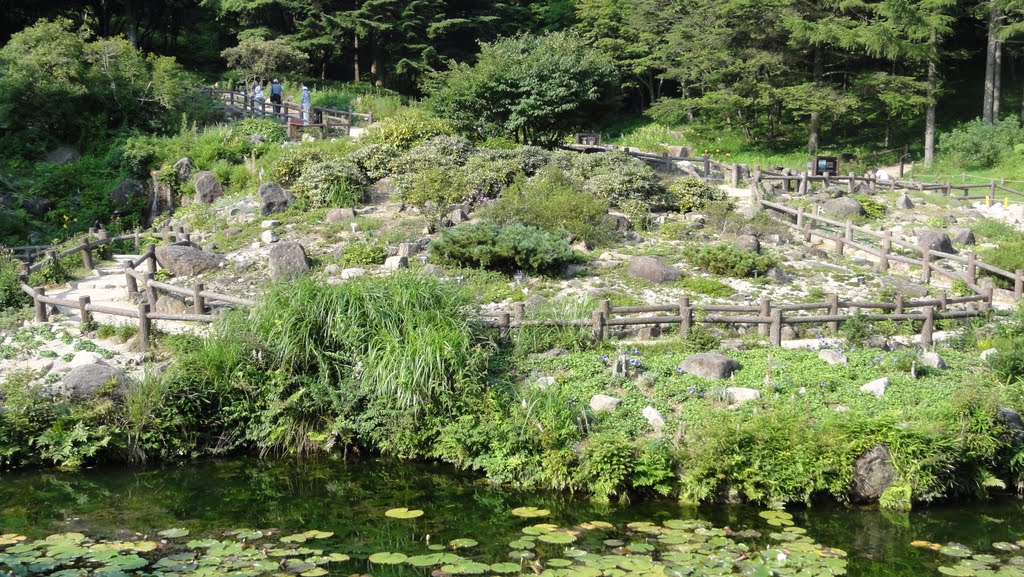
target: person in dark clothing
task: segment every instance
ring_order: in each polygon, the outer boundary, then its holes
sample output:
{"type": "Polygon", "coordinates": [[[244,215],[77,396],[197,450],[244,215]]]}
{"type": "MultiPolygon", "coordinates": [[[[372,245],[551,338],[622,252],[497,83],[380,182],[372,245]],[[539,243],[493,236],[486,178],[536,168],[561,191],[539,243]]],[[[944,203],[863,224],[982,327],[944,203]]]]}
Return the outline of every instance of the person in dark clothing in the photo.
{"type": "Polygon", "coordinates": [[[274,114],[280,114],[280,105],[282,101],[283,87],[275,77],[272,82],[270,89],[270,100],[273,104],[274,114]]]}

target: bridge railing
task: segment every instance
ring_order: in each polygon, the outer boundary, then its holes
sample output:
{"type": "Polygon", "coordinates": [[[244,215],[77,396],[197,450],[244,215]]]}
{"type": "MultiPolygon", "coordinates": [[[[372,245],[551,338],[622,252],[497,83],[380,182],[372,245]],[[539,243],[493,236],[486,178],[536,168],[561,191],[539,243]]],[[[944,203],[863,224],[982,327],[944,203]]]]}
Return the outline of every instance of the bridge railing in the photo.
{"type": "Polygon", "coordinates": [[[201,88],[201,92],[222,103],[229,108],[251,114],[275,119],[283,123],[303,129],[308,127],[321,128],[327,133],[343,133],[349,136],[353,127],[364,127],[374,123],[373,113],[361,113],[316,106],[311,106],[308,112],[308,117],[304,116],[305,111],[300,104],[288,100],[277,104],[266,99],[260,100],[253,99],[252,95],[237,91],[206,88],[201,88]]]}

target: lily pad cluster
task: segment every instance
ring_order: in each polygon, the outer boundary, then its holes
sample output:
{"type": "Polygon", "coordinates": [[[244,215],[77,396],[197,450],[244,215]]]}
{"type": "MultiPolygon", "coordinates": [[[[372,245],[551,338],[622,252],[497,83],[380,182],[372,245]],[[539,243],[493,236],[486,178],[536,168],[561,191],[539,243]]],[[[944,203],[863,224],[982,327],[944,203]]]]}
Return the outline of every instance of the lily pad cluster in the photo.
{"type": "MultiPolygon", "coordinates": [[[[199,538],[186,541],[188,529],[168,529],[155,533],[159,539],[132,541],[93,540],[80,533],[64,533],[33,541],[16,534],[0,534],[0,573],[9,572],[20,577],[52,576],[61,577],[253,577],[264,575],[279,577],[324,577],[330,574],[392,575],[395,570],[424,577],[449,577],[465,575],[538,575],[545,577],[707,576],[736,574],[757,577],[780,575],[842,576],[846,571],[845,552],[817,544],[783,512],[766,512],[767,533],[754,529],[737,531],[694,520],[669,520],[659,525],[645,520],[618,526],[600,520],[567,527],[549,523],[525,524],[505,555],[494,558],[494,547],[480,547],[476,539],[460,537],[443,544],[417,540],[405,550],[349,553],[313,548],[309,542],[334,537],[331,532],[321,531],[281,534],[271,530],[239,529],[224,532],[219,538],[199,538]]],[[[515,516],[526,518],[547,516],[547,511],[526,508],[515,516]]],[[[406,508],[391,518],[414,518],[406,508]]]]}
{"type": "Polygon", "coordinates": [[[1024,577],[1024,540],[1013,542],[993,542],[992,547],[998,554],[981,553],[973,551],[965,545],[957,543],[942,544],[921,540],[911,542],[912,546],[936,552],[958,562],[941,565],[938,570],[941,574],[957,577],[1024,577]]]}

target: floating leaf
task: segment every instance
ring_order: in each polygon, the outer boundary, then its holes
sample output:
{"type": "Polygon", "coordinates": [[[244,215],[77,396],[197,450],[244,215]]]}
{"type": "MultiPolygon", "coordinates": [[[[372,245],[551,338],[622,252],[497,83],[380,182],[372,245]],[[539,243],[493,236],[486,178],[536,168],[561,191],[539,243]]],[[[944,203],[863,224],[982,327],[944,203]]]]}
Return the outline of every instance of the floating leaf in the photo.
{"type": "Polygon", "coordinates": [[[611,529],[615,527],[610,523],[602,521],[591,521],[579,525],[580,528],[588,530],[592,530],[611,529]]]}
{"type": "Polygon", "coordinates": [[[551,532],[558,528],[556,525],[548,524],[537,524],[535,525],[529,526],[522,529],[522,533],[528,535],[532,535],[536,536],[551,532]]]}
{"type": "Polygon", "coordinates": [[[521,568],[519,564],[512,563],[506,562],[496,563],[490,566],[490,570],[496,573],[503,574],[518,572],[521,568]]]}
{"type": "Polygon", "coordinates": [[[415,567],[424,567],[441,564],[441,554],[432,554],[420,555],[409,557],[405,562],[415,567]]]}
{"type": "Polygon", "coordinates": [[[0,546],[13,545],[26,540],[26,537],[21,535],[10,533],[8,534],[0,534],[0,546]]]}
{"type": "Polygon", "coordinates": [[[327,557],[330,562],[342,562],[347,561],[351,558],[349,555],[340,553],[330,553],[327,557]]]}
{"type": "Polygon", "coordinates": [[[559,532],[554,532],[548,533],[538,536],[538,540],[548,543],[557,544],[567,544],[575,542],[576,538],[575,536],[565,532],[557,531],[559,532]]]}
{"type": "Polygon", "coordinates": [[[525,518],[544,517],[550,515],[550,511],[547,509],[541,509],[534,507],[518,507],[511,511],[512,515],[525,518]]]}
{"type": "Polygon", "coordinates": [[[963,558],[969,557],[973,554],[967,547],[961,544],[954,543],[950,543],[938,550],[938,552],[944,555],[963,558]]]}
{"type": "Polygon", "coordinates": [[[328,532],[313,530],[302,533],[308,539],[324,539],[332,537],[335,534],[332,532],[328,532]]]}
{"type": "Polygon", "coordinates": [[[1017,551],[1021,548],[1018,545],[1006,542],[994,542],[992,545],[993,548],[1001,551],[1005,551],[1010,552],[1017,551]]]}
{"type": "Polygon", "coordinates": [[[208,548],[219,543],[219,541],[211,539],[204,539],[200,540],[192,540],[187,543],[186,547],[193,549],[202,548],[208,548]]]}
{"type": "Polygon", "coordinates": [[[388,565],[392,565],[405,562],[408,558],[405,554],[394,552],[382,552],[380,553],[376,553],[370,556],[368,560],[372,563],[388,565]]]}
{"type": "Polygon", "coordinates": [[[189,535],[189,530],[184,528],[175,528],[171,529],[167,529],[159,532],[156,534],[165,538],[171,539],[183,537],[189,535]]]}
{"type": "Polygon", "coordinates": [[[454,548],[470,548],[478,545],[478,542],[472,539],[466,538],[458,538],[460,539],[455,539],[449,542],[449,545],[454,548]]]}
{"type": "Polygon", "coordinates": [[[421,510],[412,510],[402,507],[404,508],[394,508],[385,512],[386,517],[398,519],[411,519],[419,517],[425,513],[421,510]]]}
{"type": "Polygon", "coordinates": [[[950,567],[946,566],[942,566],[937,569],[941,573],[955,577],[974,577],[977,573],[975,570],[961,566],[954,566],[950,567]]]}
{"type": "Polygon", "coordinates": [[[551,558],[546,561],[546,565],[550,567],[554,567],[559,568],[564,567],[568,567],[572,565],[572,561],[566,559],[558,558],[551,558]]]}
{"type": "Polygon", "coordinates": [[[441,571],[452,574],[481,574],[490,570],[491,566],[487,564],[464,560],[456,564],[446,565],[442,566],[441,571]]]}
{"type": "Polygon", "coordinates": [[[531,540],[527,539],[518,539],[509,543],[509,547],[516,549],[531,549],[535,546],[535,542],[531,540]]]}
{"type": "Polygon", "coordinates": [[[304,572],[300,574],[303,577],[321,577],[329,573],[327,570],[320,567],[315,568],[304,572]]]}

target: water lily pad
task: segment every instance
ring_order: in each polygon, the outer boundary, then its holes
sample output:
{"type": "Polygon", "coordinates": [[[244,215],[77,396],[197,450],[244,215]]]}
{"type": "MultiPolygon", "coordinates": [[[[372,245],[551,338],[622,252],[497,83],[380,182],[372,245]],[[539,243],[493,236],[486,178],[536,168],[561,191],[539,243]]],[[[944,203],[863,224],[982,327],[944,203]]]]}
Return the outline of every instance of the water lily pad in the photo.
{"type": "Polygon", "coordinates": [[[295,558],[284,560],[283,567],[286,572],[297,574],[301,574],[305,572],[310,571],[316,568],[315,565],[304,560],[295,558]]]}
{"type": "Polygon", "coordinates": [[[536,546],[534,540],[524,539],[518,539],[509,543],[509,547],[516,549],[531,549],[536,546]]]}
{"type": "Polygon", "coordinates": [[[244,540],[252,540],[259,539],[265,536],[262,531],[249,529],[242,529],[235,532],[234,535],[236,538],[244,540]]]}
{"type": "Polygon", "coordinates": [[[347,561],[351,558],[349,555],[340,553],[330,553],[327,557],[330,562],[342,562],[347,561]]]}
{"type": "Polygon", "coordinates": [[[448,544],[453,548],[468,548],[475,547],[479,543],[473,539],[465,538],[460,538],[452,540],[448,544]]]}
{"type": "Polygon", "coordinates": [[[513,573],[518,572],[521,568],[519,564],[506,562],[502,562],[490,565],[490,570],[496,573],[501,574],[513,573]]]}
{"type": "Polygon", "coordinates": [[[300,574],[303,577],[321,577],[328,574],[330,572],[326,569],[319,567],[304,572],[300,574]]]}
{"type": "Polygon", "coordinates": [[[549,524],[538,524],[529,526],[522,529],[522,533],[535,536],[542,535],[553,531],[558,528],[557,525],[549,524]]]}
{"type": "Polygon", "coordinates": [[[7,534],[0,534],[0,546],[14,545],[21,542],[26,540],[26,537],[18,534],[9,533],[7,534]]]}
{"type": "Polygon", "coordinates": [[[202,548],[208,548],[219,543],[219,541],[212,539],[202,539],[198,540],[191,540],[186,543],[186,547],[193,549],[202,548]]]}
{"type": "Polygon", "coordinates": [[[183,537],[189,535],[189,530],[184,528],[173,528],[161,531],[157,533],[158,536],[170,539],[178,538],[183,537]]]}
{"type": "Polygon", "coordinates": [[[610,523],[602,521],[588,521],[590,522],[583,523],[578,526],[582,529],[589,530],[596,530],[611,529],[615,527],[610,523]]]}
{"type": "Polygon", "coordinates": [[[324,539],[332,537],[335,534],[332,532],[328,532],[315,530],[311,530],[303,533],[304,536],[308,539],[324,539]]]}
{"type": "Polygon", "coordinates": [[[575,542],[576,538],[574,535],[560,531],[548,533],[538,536],[538,540],[548,543],[557,544],[567,544],[575,542]]]}
{"type": "Polygon", "coordinates": [[[572,561],[567,559],[559,558],[551,558],[545,562],[547,566],[552,567],[560,568],[564,567],[568,567],[572,565],[572,561]]]}
{"type": "Polygon", "coordinates": [[[419,509],[412,510],[402,507],[404,508],[394,508],[385,512],[386,517],[398,519],[413,519],[421,516],[425,513],[419,509]]]}
{"type": "Polygon", "coordinates": [[[435,554],[418,555],[409,557],[405,562],[415,567],[424,567],[441,564],[441,554],[433,553],[435,554]]]}
{"type": "Polygon", "coordinates": [[[547,509],[541,509],[534,507],[518,507],[511,511],[512,515],[525,518],[544,517],[550,515],[550,511],[547,509]]]}
{"type": "Polygon", "coordinates": [[[641,553],[650,552],[654,550],[654,546],[647,543],[634,542],[626,545],[626,549],[632,552],[637,553],[641,553]]]}
{"type": "Polygon", "coordinates": [[[408,558],[405,554],[394,552],[381,552],[371,555],[368,559],[371,563],[389,565],[393,565],[405,562],[408,558]]]}
{"type": "Polygon", "coordinates": [[[73,532],[63,533],[51,535],[46,537],[45,541],[50,542],[68,542],[79,543],[86,540],[86,538],[84,534],[73,532]]]}
{"type": "Polygon", "coordinates": [[[937,570],[943,574],[955,577],[974,577],[977,573],[975,570],[961,566],[941,566],[937,570]]]}
{"type": "Polygon", "coordinates": [[[283,543],[302,543],[307,540],[307,536],[304,534],[294,534],[281,537],[280,540],[283,543]]]}
{"type": "Polygon", "coordinates": [[[1020,550],[1020,546],[1012,543],[1004,542],[995,542],[991,545],[994,549],[1002,551],[1011,552],[1020,550]]]}
{"type": "Polygon", "coordinates": [[[446,549],[445,545],[439,544],[432,544],[427,546],[428,549],[434,551],[441,551],[446,549]]]}
{"type": "Polygon", "coordinates": [[[464,560],[456,564],[445,565],[441,567],[441,571],[452,574],[481,574],[490,570],[491,566],[487,564],[466,560],[464,560]]]}
{"type": "Polygon", "coordinates": [[[145,559],[136,555],[123,555],[111,559],[106,562],[106,567],[117,569],[123,571],[130,571],[147,566],[150,563],[145,559]]]}
{"type": "Polygon", "coordinates": [[[603,544],[609,547],[620,547],[624,545],[624,541],[617,539],[607,539],[603,541],[603,544]]]}
{"type": "Polygon", "coordinates": [[[971,550],[962,544],[951,543],[942,547],[938,552],[941,554],[953,557],[958,557],[963,558],[970,557],[972,554],[971,550]]]}

